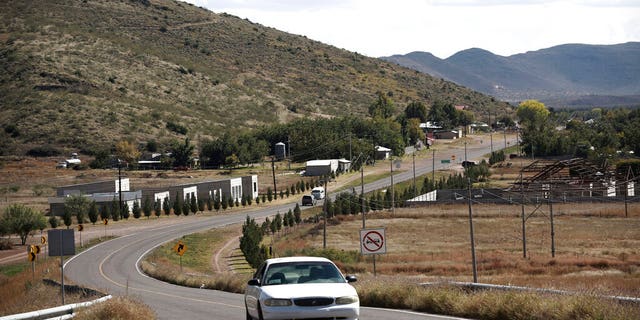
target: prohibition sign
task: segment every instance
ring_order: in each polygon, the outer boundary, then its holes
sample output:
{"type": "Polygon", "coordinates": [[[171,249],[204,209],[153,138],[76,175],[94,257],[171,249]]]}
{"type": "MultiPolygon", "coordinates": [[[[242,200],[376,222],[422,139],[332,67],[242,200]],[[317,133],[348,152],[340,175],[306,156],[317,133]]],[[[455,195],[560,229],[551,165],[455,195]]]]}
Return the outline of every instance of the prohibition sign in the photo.
{"type": "Polygon", "coordinates": [[[361,254],[381,254],[386,253],[386,249],[385,232],[384,228],[382,229],[364,229],[360,231],[361,247],[361,254]]]}

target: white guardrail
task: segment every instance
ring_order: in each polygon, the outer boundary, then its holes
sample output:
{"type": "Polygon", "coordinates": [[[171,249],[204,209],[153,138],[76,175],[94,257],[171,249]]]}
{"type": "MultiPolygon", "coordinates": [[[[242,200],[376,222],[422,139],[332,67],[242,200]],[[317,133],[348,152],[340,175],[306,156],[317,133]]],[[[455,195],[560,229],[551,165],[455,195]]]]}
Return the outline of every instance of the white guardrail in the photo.
{"type": "Polygon", "coordinates": [[[92,301],[66,305],[47,309],[18,314],[0,317],[0,320],[36,320],[59,319],[69,319],[73,317],[75,310],[93,305],[93,304],[103,302],[112,298],[112,295],[108,295],[92,301]]]}

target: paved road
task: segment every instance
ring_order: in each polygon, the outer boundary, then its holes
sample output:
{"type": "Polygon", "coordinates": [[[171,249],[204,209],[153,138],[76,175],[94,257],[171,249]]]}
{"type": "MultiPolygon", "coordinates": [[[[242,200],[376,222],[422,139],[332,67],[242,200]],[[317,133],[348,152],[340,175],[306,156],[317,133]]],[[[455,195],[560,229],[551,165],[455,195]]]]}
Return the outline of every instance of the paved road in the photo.
{"type": "MultiPolygon", "coordinates": [[[[227,320],[244,319],[244,309],[242,295],[202,289],[189,288],[173,285],[147,277],[138,268],[138,263],[143,256],[158,246],[187,234],[209,229],[243,222],[248,214],[257,220],[274,215],[277,211],[286,212],[292,205],[288,204],[280,206],[223,216],[197,216],[185,217],[184,221],[176,220],[174,224],[161,226],[151,229],[137,230],[132,233],[98,245],[73,257],[65,264],[65,275],[76,283],[95,288],[113,295],[123,295],[127,294],[138,297],[155,311],[161,319],[222,319],[227,320]]],[[[450,317],[436,316],[406,311],[370,308],[361,309],[362,318],[370,320],[441,319],[455,319],[450,317]]],[[[475,159],[487,153],[487,145],[467,148],[468,159],[475,159]]],[[[391,180],[384,179],[379,181],[365,185],[365,192],[388,186],[391,180]]],[[[413,171],[409,170],[393,176],[395,182],[413,179],[413,171]]],[[[416,175],[420,175],[431,171],[432,166],[423,164],[416,167],[416,175]]],[[[457,159],[464,159],[464,150],[447,151],[447,159],[454,153],[457,159]]],[[[436,162],[436,170],[442,167],[436,162]]]]}

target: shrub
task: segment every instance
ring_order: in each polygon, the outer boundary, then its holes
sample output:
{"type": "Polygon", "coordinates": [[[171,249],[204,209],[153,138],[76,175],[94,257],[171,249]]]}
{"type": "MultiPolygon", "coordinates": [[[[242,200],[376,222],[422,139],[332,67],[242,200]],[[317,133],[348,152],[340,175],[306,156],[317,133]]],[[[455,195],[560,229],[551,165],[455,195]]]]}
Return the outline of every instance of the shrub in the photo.
{"type": "Polygon", "coordinates": [[[27,155],[35,157],[44,157],[59,156],[61,153],[61,151],[55,147],[51,145],[41,145],[43,146],[38,146],[33,148],[28,151],[27,150],[27,155]]]}

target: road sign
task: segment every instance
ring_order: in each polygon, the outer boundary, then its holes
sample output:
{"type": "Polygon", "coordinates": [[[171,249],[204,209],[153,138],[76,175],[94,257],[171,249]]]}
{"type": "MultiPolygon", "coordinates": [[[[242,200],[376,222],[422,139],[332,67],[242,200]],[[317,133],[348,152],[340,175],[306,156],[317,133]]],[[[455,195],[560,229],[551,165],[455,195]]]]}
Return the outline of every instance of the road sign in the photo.
{"type": "Polygon", "coordinates": [[[181,242],[177,242],[175,246],[173,246],[175,252],[182,257],[182,256],[187,249],[187,245],[181,242]]]}
{"type": "Polygon", "coordinates": [[[28,259],[31,263],[32,262],[36,260],[36,254],[33,252],[28,252],[28,259]]]}
{"type": "Polygon", "coordinates": [[[445,160],[441,160],[441,164],[450,163],[452,162],[448,159],[445,160]]]}
{"type": "Polygon", "coordinates": [[[456,157],[455,155],[451,155],[451,161],[455,161],[456,157]]]}
{"type": "Polygon", "coordinates": [[[44,245],[47,243],[47,238],[45,236],[41,236],[41,244],[44,245]]]}
{"type": "Polygon", "coordinates": [[[181,241],[178,241],[172,248],[173,251],[177,253],[178,251],[179,246],[183,244],[182,243],[181,241]]]}
{"type": "Polygon", "coordinates": [[[103,219],[103,223],[104,225],[108,225],[108,219],[104,218],[106,219],[103,219]]]}
{"type": "Polygon", "coordinates": [[[361,254],[382,254],[386,253],[386,249],[385,228],[379,228],[377,229],[361,229],[360,234],[361,254]]]}
{"type": "Polygon", "coordinates": [[[84,225],[80,224],[78,226],[78,231],[81,232],[83,231],[83,226],[84,225]]]}

